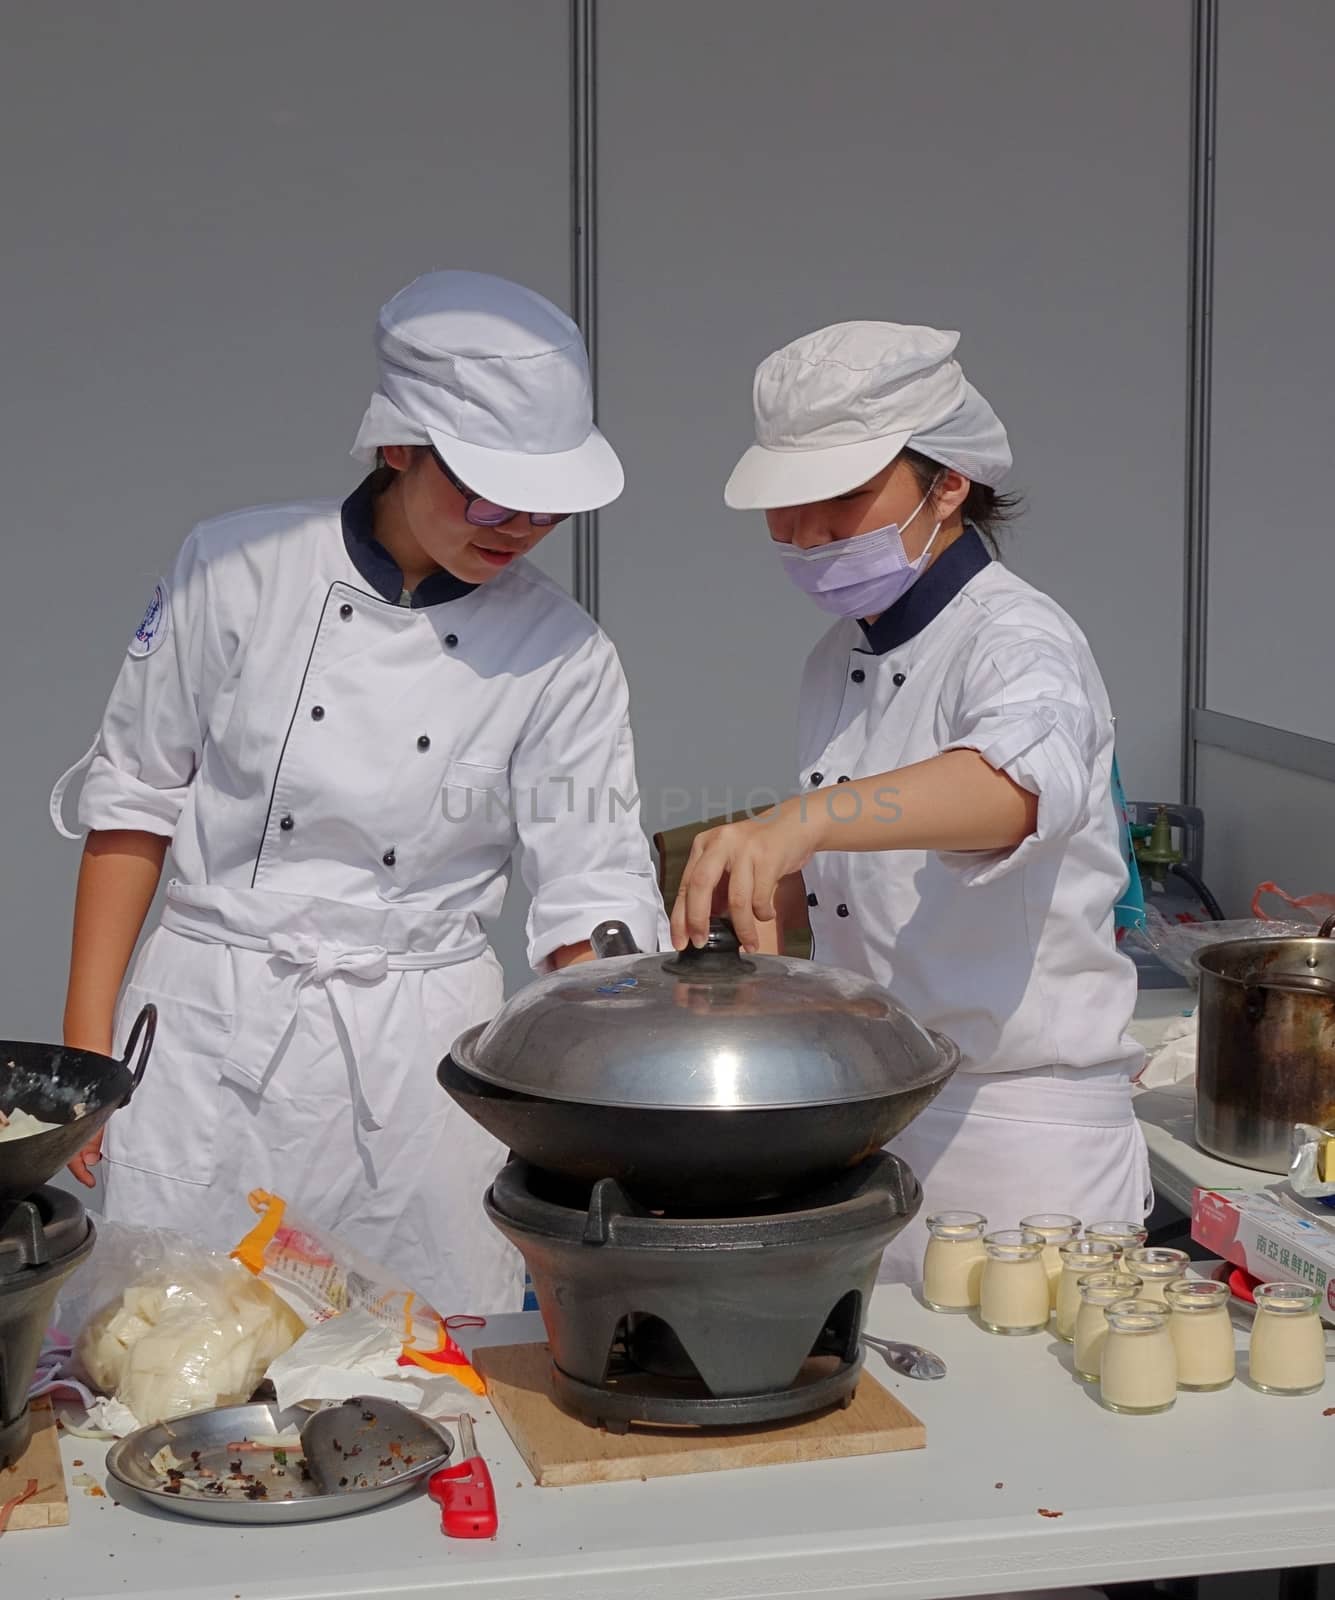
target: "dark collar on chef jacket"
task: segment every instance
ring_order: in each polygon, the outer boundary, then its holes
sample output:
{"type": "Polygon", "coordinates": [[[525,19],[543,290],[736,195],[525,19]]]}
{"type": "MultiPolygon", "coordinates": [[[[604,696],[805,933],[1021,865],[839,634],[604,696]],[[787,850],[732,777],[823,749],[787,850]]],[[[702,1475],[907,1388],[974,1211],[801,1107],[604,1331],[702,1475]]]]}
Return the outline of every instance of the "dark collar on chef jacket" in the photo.
{"type": "Polygon", "coordinates": [[[908,642],[924,630],[980,571],[990,564],[991,557],[979,533],[970,525],[927,569],[908,591],[873,623],[859,622],[872,654],[883,655],[908,642]]]}
{"type": "MultiPolygon", "coordinates": [[[[372,479],[369,475],[342,504],[341,513],[344,542],[348,555],[365,581],[383,598],[393,604],[399,604],[403,593],[403,574],[387,550],[374,536],[372,479]]],[[[409,602],[412,608],[421,608],[459,599],[471,593],[478,586],[463,581],[447,571],[442,570],[423,579],[413,591],[409,602]]]]}

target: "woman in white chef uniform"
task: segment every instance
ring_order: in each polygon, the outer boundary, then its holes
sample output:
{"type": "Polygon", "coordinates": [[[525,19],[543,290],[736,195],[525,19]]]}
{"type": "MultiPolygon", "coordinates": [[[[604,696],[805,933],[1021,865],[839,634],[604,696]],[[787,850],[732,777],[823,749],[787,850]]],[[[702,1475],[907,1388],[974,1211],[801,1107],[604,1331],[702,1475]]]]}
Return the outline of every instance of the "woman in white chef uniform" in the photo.
{"type": "Polygon", "coordinates": [[[87,768],[77,815],[89,834],[78,884],[65,1039],[106,1052],[147,1000],[159,1007],[158,1042],[141,1090],[72,1168],[83,1182],[103,1159],[110,1217],[179,1229],[226,1250],[254,1223],[246,1193],[263,1187],[399,1274],[445,1313],[518,1308],[523,1264],[482,1214],[482,1193],[505,1153],[436,1086],[434,1066],[460,1032],[499,1009],[503,978],[485,931],[500,909],[517,845],[531,896],[529,958],[539,972],[589,957],[588,933],[605,918],[623,919],[646,949],[667,935],[638,812],[624,678],[612,645],[584,611],[523,557],[566,515],[612,502],[624,484],[619,460],[593,423],[588,357],[575,324],[537,293],[484,274],[439,271],[418,279],[381,309],[376,330],[379,382],[352,452],[374,469],[349,499],[247,509],[197,526],[132,639],[87,768]],[[175,866],[161,919],[116,1001],[169,846],[175,866]]]}
{"type": "Polygon", "coordinates": [[[919,1021],[951,1037],[962,1049],[961,1071],[894,1144],[924,1185],[923,1211],[886,1252],[883,1277],[919,1280],[927,1213],[944,1208],[979,1209],[997,1229],[1038,1211],[1066,1211],[1086,1219],[1142,1219],[1150,1202],[1148,1164],[1128,1085],[1142,1054],[1126,1032],[1137,994],[1133,965],[1114,947],[1114,910],[1127,881],[1110,784],[1114,722],[1099,671],[1081,631],[1057,604],[993,560],[988,539],[1014,503],[996,492],[1012,462],[1004,427],[952,357],[959,335],[922,327],[859,321],[819,330],[768,357],[754,378],[756,437],[725,489],[729,506],[765,510],[773,553],[800,589],[838,619],[808,657],[799,704],[800,792],[765,816],[707,832],[695,840],[672,917],[675,944],[703,940],[712,901],[725,898],[744,945],[774,949],[775,919],[808,918],[817,960],[863,973],[884,984],[919,1021]]]}

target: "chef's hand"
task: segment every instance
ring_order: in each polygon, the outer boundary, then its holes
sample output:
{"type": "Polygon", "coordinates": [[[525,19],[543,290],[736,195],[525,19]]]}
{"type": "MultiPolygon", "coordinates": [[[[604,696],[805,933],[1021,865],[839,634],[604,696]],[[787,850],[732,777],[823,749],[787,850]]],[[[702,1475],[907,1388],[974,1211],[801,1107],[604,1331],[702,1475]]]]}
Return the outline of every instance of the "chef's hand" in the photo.
{"type": "Polygon", "coordinates": [[[89,1188],[96,1187],[96,1180],[91,1169],[102,1161],[102,1149],[104,1130],[99,1130],[82,1148],[68,1164],[68,1169],[78,1182],[89,1188]]]}
{"type": "Polygon", "coordinates": [[[753,819],[729,824],[700,833],[694,838],[671,916],[673,943],[678,951],[690,943],[702,946],[707,942],[710,918],[715,909],[728,915],[744,951],[755,954],[761,947],[760,924],[775,920],[775,892],[782,878],[801,871],[820,844],[816,822],[799,800],[789,800],[753,819]]]}

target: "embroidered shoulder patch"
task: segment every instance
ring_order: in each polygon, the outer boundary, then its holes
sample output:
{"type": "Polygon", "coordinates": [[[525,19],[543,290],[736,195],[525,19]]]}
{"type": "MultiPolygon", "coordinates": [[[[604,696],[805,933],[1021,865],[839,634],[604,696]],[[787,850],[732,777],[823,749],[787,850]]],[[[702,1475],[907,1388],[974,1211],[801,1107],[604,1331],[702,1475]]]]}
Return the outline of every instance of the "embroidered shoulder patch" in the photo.
{"type": "Polygon", "coordinates": [[[143,618],[133,634],[127,653],[133,658],[146,658],[159,648],[166,638],[169,631],[169,614],[165,584],[159,582],[155,586],[143,618]]]}

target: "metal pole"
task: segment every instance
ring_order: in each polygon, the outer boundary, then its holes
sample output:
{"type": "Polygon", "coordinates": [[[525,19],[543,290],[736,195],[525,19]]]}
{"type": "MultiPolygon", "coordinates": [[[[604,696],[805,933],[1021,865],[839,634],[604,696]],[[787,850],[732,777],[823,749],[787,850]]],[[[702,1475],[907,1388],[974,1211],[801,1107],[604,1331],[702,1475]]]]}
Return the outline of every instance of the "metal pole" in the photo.
{"type": "Polygon", "coordinates": [[[1192,124],[1189,324],[1182,760],[1182,797],[1185,804],[1195,804],[1197,789],[1197,746],[1192,715],[1206,704],[1211,402],[1218,34],[1218,0],[1193,0],[1192,124]]]}
{"type": "MultiPolygon", "coordinates": [[[[572,193],[571,215],[573,315],[587,343],[596,400],[598,379],[596,296],[596,0],[570,0],[571,23],[572,193]]],[[[599,609],[598,512],[578,513],[573,520],[572,594],[596,619],[599,609]]]]}

